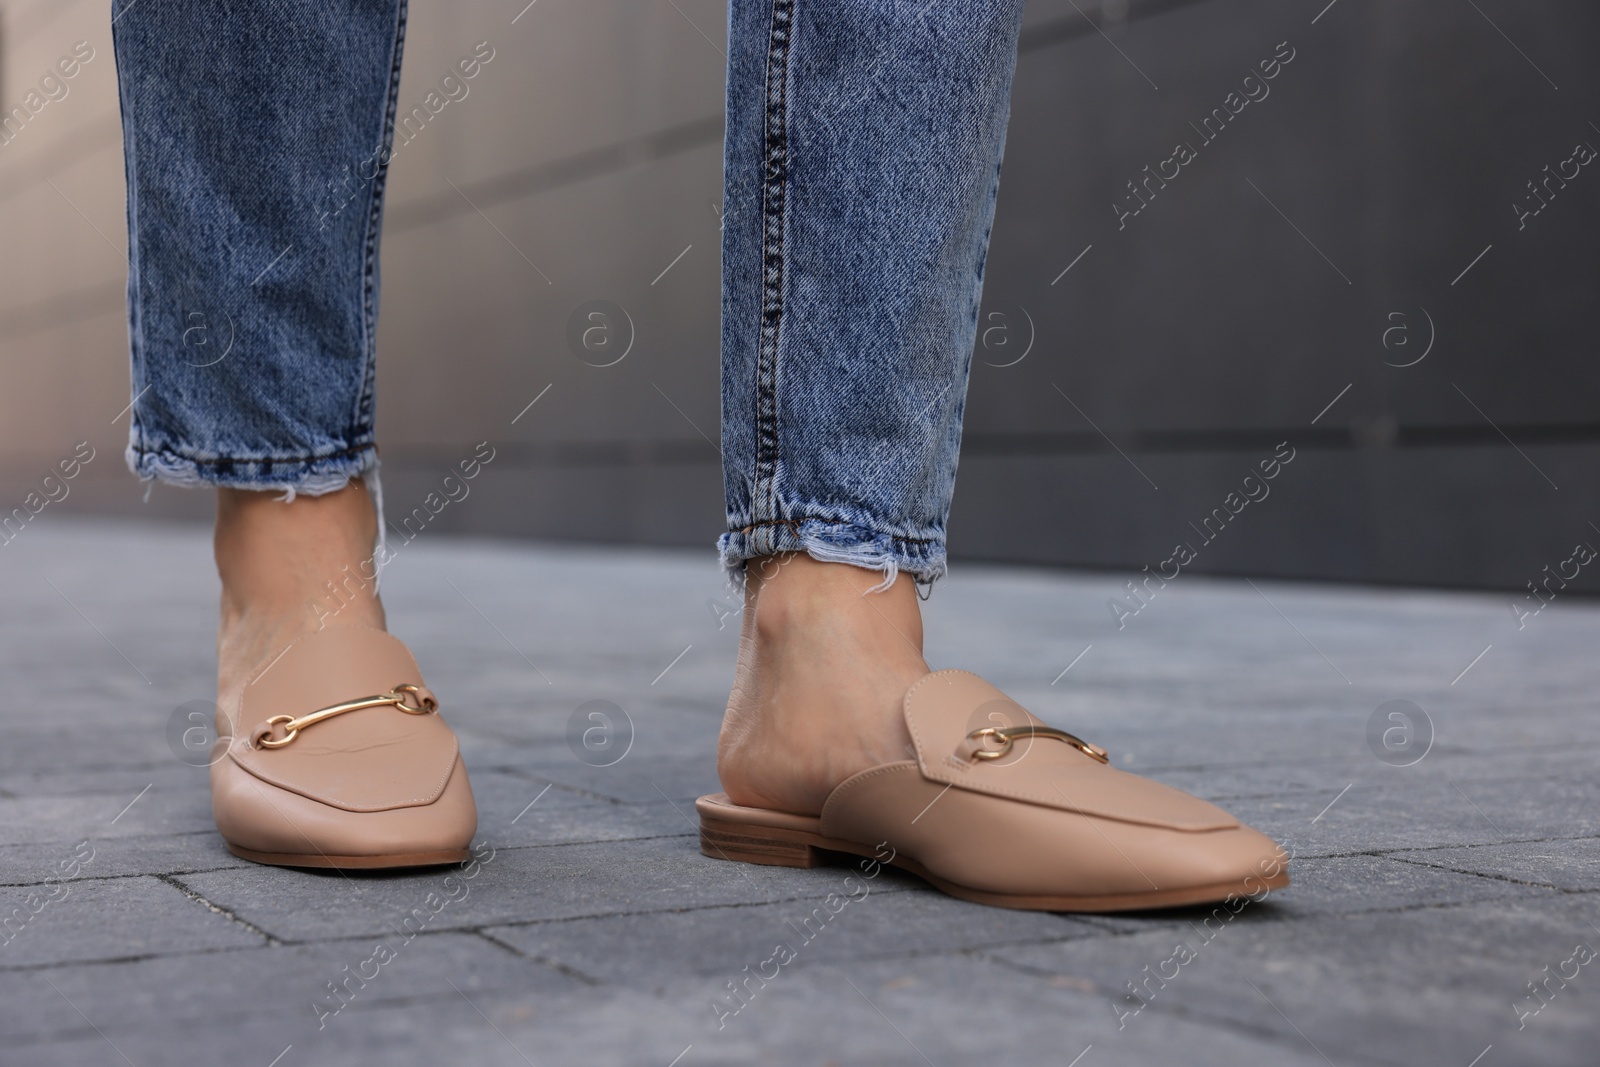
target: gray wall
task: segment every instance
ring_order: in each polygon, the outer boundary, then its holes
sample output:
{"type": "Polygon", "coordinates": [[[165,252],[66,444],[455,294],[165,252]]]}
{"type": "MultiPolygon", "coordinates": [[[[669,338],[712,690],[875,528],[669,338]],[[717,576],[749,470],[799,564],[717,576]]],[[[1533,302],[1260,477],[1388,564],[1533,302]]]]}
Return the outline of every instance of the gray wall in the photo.
{"type": "MultiPolygon", "coordinates": [[[[1583,140],[1600,147],[1594,5],[1380,0],[1153,0],[1098,4],[1057,0],[1029,6],[952,527],[952,556],[1127,568],[1157,565],[1187,540],[1199,571],[1519,588],[1597,532],[1595,363],[1585,356],[1595,321],[1600,168],[1587,166],[1520,230],[1512,204],[1583,140]],[[1194,529],[1284,440],[1296,458],[1208,544],[1194,529]],[[1210,144],[1193,129],[1286,40],[1295,56],[1210,144]],[[1197,155],[1120,229],[1115,204],[1182,139],[1197,155]]],[[[406,109],[481,39],[497,50],[465,100],[450,104],[394,162],[384,252],[379,423],[390,512],[408,512],[481,439],[498,451],[470,497],[433,520],[433,531],[705,545],[722,527],[717,435],[717,255],[724,11],[719,0],[542,0],[511,23],[521,4],[414,5],[400,102],[406,109]],[[604,369],[579,361],[565,340],[572,310],[598,298],[626,307],[636,338],[627,359],[604,369]]],[[[126,391],[119,138],[107,12],[100,0],[0,2],[0,100],[9,104],[78,38],[97,49],[67,100],[49,105],[0,160],[0,485],[6,509],[81,439],[99,450],[58,510],[203,517],[206,495],[139,487],[121,469],[126,391]]]]}
{"type": "Polygon", "coordinates": [[[1521,231],[1512,204],[1545,166],[1567,158],[1580,140],[1600,146],[1595,107],[1600,13],[1593,5],[1488,3],[1298,2],[1211,0],[1134,17],[1114,43],[1089,34],[1058,42],[1047,24],[1030,33],[1019,79],[989,294],[1031,310],[1039,338],[1034,354],[1007,371],[976,366],[965,477],[953,529],[972,552],[1120,566],[1159,562],[1277,441],[1290,440],[1298,459],[1196,561],[1199,569],[1375,580],[1519,586],[1595,534],[1596,363],[1590,358],[1600,263],[1592,242],[1600,221],[1600,172],[1589,166],[1521,231]],[[1110,204],[1125,182],[1169,154],[1252,67],[1286,38],[1297,53],[1261,103],[1252,103],[1120,232],[1110,204]],[[1091,417],[1158,486],[1155,490],[1087,424],[1091,417]],[[1056,273],[1087,244],[1094,248],[1054,287],[1056,273]]]}

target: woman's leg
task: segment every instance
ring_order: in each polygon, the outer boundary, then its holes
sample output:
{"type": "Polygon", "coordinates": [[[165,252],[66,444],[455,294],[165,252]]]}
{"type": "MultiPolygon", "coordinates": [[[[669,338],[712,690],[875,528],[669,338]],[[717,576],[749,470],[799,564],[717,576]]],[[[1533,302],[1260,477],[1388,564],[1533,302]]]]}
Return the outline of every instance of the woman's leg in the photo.
{"type": "Polygon", "coordinates": [[[723,261],[723,449],[729,528],[719,545],[728,566],[750,562],[739,668],[720,745],[719,773],[734,802],[793,811],[816,812],[832,786],[860,769],[902,757],[908,740],[898,709],[907,686],[926,672],[914,582],[931,582],[945,571],[945,537],[988,237],[998,182],[1023,0],[861,3],[856,0],[732,0],[723,261]]]}
{"type": "Polygon", "coordinates": [[[336,621],[384,625],[371,576],[376,518],[361,476],[375,473],[373,360],[378,298],[378,237],[405,16],[405,0],[332,0],[312,5],[222,0],[138,0],[113,13],[124,130],[130,240],[129,314],[134,394],[128,460],[136,474],[182,486],[215,486],[219,491],[216,554],[223,585],[218,682],[225,707],[250,671],[339,608],[336,621]],[[343,591],[330,601],[328,581],[343,591]]]}

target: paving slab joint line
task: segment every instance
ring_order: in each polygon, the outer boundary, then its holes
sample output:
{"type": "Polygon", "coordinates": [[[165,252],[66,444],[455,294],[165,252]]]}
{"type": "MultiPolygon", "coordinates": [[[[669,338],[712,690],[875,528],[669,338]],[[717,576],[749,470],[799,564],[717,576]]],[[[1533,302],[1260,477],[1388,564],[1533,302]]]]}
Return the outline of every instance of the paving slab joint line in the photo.
{"type": "MultiPolygon", "coordinates": [[[[1139,764],[1139,771],[1143,776],[1156,777],[1167,774],[1215,775],[1219,772],[1235,772],[1255,770],[1277,771],[1282,769],[1282,763],[1269,760],[1229,760],[1209,763],[1139,764]]],[[[1574,742],[1560,745],[1506,745],[1491,751],[1477,751],[1434,748],[1429,761],[1451,759],[1495,759],[1506,754],[1534,756],[1588,752],[1600,746],[1574,742]]],[[[1272,791],[1260,794],[1266,797],[1296,798],[1325,791],[1327,787],[1309,782],[1303,785],[1265,786],[1272,791]]],[[[1297,762],[1296,767],[1333,772],[1352,770],[1348,760],[1308,760],[1297,762]]],[[[1527,773],[1513,772],[1475,774],[1469,781],[1476,783],[1522,782],[1527,780],[1527,773]]],[[[1394,780],[1381,777],[1367,777],[1355,783],[1366,788],[1384,789],[1398,787],[1394,780]]],[[[1561,781],[1568,780],[1584,782],[1588,780],[1580,769],[1565,773],[1540,774],[1541,780],[1561,781]]]]}
{"type": "MultiPolygon", "coordinates": [[[[985,949],[974,948],[963,950],[962,954],[1023,976],[1034,978],[1052,979],[1066,976],[1059,971],[1042,968],[997,956],[989,955],[985,949]]],[[[1096,984],[1096,992],[1088,993],[1081,990],[1067,990],[1083,996],[1100,996],[1102,992],[1116,996],[1117,990],[1102,990],[1096,984]]],[[[1136,931],[1143,934],[1148,931],[1136,931]]]]}
{"type": "MultiPolygon", "coordinates": [[[[340,944],[369,945],[373,937],[382,935],[368,933],[321,938],[287,939],[274,938],[269,944],[221,946],[170,952],[149,952],[123,956],[81,958],[38,962],[7,966],[0,964],[0,974],[76,967],[131,964],[191,957],[244,952],[259,952],[274,948],[289,949],[340,944]]],[[[472,926],[422,930],[414,936],[420,938],[469,935],[476,932],[472,926]]]]}
{"type": "MultiPolygon", "coordinates": [[[[165,953],[159,952],[149,952],[123,956],[81,958],[38,962],[11,966],[0,966],[0,974],[9,973],[92,966],[135,964],[158,960],[167,960],[228,953],[264,951],[268,945],[235,945],[204,948],[165,953]]],[[[298,943],[285,943],[291,946],[298,943]]]]}
{"type": "Polygon", "coordinates": [[[172,875],[158,873],[151,876],[175,888],[192,900],[200,903],[211,911],[237,924],[263,939],[268,946],[279,947],[285,943],[269,932],[210,900],[181,882],[172,875]]]}
{"type": "Polygon", "coordinates": [[[1476,871],[1407,859],[1399,856],[1389,856],[1388,859],[1431,870],[1444,871],[1535,888],[1548,889],[1567,895],[1582,895],[1600,892],[1599,888],[1569,888],[1549,882],[1535,882],[1490,872],[1476,871]]]}
{"type": "MultiPolygon", "coordinates": [[[[165,872],[136,871],[108,874],[84,875],[75,878],[54,880],[62,884],[74,884],[101,881],[122,880],[135,878],[173,876],[243,870],[243,865],[212,868],[184,869],[165,872]]],[[[43,880],[33,882],[11,883],[0,881],[0,888],[29,888],[53,883],[43,880]]]]}
{"type": "Polygon", "coordinates": [[[630,803],[621,799],[540,776],[527,770],[508,766],[493,766],[484,768],[475,773],[501,773],[535,783],[551,785],[555,788],[571,794],[604,802],[614,806],[620,806],[630,803]]]}
{"type": "MultiPolygon", "coordinates": [[[[630,917],[685,914],[726,909],[765,907],[799,902],[822,901],[828,896],[829,892],[820,892],[815,895],[786,897],[768,900],[732,901],[692,906],[610,911],[518,920],[512,919],[483,924],[482,929],[501,928],[518,928],[547,924],[630,917]]],[[[896,893],[919,892],[934,894],[934,890],[914,885],[908,885],[903,888],[877,889],[877,893],[896,893]]],[[[477,929],[469,926],[450,928],[456,931],[477,929]]]]}
{"type": "Polygon", "coordinates": [[[0,882],[0,888],[30,888],[58,882],[69,885],[97,881],[106,881],[145,877],[151,876],[149,872],[126,872],[117,874],[95,875],[85,875],[68,879],[59,879],[48,881],[42,879],[38,881],[14,883],[8,882],[0,882]]]}
{"type": "MultiPolygon", "coordinates": [[[[1556,900],[1554,896],[1546,898],[1515,899],[1509,898],[1483,898],[1471,900],[1450,900],[1430,901],[1306,914],[1279,914],[1269,910],[1256,912],[1250,922],[1256,924],[1301,924],[1310,919],[1345,920],[1377,915],[1398,915],[1415,912],[1471,908],[1482,904],[1537,903],[1539,899],[1556,900]]],[[[1121,937],[1143,936],[1171,928],[1161,924],[1179,921],[1175,919],[1161,917],[1148,919],[1151,925],[1143,928],[1124,926],[1095,926],[1100,933],[1095,937],[1034,940],[1026,944],[1071,944],[1121,937]]],[[[1056,975],[1055,971],[1038,971],[998,958],[989,961],[1033,974],[1056,975]]],[[[1125,913],[1119,921],[1130,922],[1138,913],[1125,913]]],[[[1572,890],[1567,895],[1594,893],[1600,890],[1572,890]]],[[[982,954],[983,949],[963,950],[964,952],[982,954]]],[[[1444,869],[1420,864],[1428,870],[1440,871],[1444,869]]],[[[1287,889],[1273,892],[1294,892],[1292,885],[1287,889]]],[[[1532,888],[1555,889],[1550,886],[1538,885],[1532,888]]],[[[1262,903],[1268,903],[1271,898],[1263,898],[1262,903]]]]}
{"type": "Polygon", "coordinates": [[[601,980],[555,959],[532,953],[528,953],[513,945],[495,937],[482,928],[472,928],[470,932],[519,958],[553,970],[589,987],[597,987],[604,984],[601,980]]]}
{"type": "Polygon", "coordinates": [[[496,846],[496,852],[526,851],[565,847],[600,845],[612,845],[641,842],[693,838],[697,837],[697,831],[686,831],[681,833],[647,835],[636,837],[621,837],[590,839],[586,838],[516,845],[496,846]]]}
{"type": "MultiPolygon", "coordinates": [[[[1534,904],[1542,900],[1554,901],[1559,898],[1551,896],[1544,898],[1483,898],[1472,900],[1445,900],[1353,909],[1348,911],[1320,912],[1310,916],[1304,914],[1290,915],[1278,915],[1268,912],[1259,915],[1254,921],[1259,923],[1290,924],[1304,923],[1308,918],[1327,919],[1355,919],[1381,915],[1401,915],[1417,912],[1465,909],[1487,904],[1503,905],[1510,904],[1534,904]]],[[[1535,888],[1547,889],[1552,887],[1540,886],[1535,888]]]]}
{"type": "Polygon", "coordinates": [[[1297,858],[1310,859],[1334,859],[1359,857],[1390,858],[1398,853],[1411,852],[1424,852],[1497,847],[1514,844],[1539,844],[1600,839],[1600,835],[1582,834],[1578,835],[1561,835],[1538,838],[1511,838],[1496,841],[1431,845],[1401,845],[1343,852],[1307,852],[1297,854],[1297,858]]]}

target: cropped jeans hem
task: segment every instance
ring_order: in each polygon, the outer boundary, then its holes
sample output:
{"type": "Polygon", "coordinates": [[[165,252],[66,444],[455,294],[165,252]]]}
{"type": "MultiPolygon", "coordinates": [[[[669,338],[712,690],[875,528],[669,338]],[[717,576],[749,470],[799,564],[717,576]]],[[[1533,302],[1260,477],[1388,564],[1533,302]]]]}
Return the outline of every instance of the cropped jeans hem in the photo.
{"type": "Polygon", "coordinates": [[[724,154],[721,443],[727,523],[718,550],[735,586],[748,559],[793,552],[878,571],[885,589],[902,570],[927,586],[946,571],[945,542],[987,251],[995,207],[1023,5],[1021,0],[964,0],[960,3],[863,3],[858,0],[731,0],[724,154]]]}
{"type": "Polygon", "coordinates": [[[297,495],[318,496],[339,490],[355,479],[363,479],[378,466],[376,445],[368,444],[320,457],[255,458],[233,457],[191,457],[169,449],[150,449],[129,445],[126,455],[130,469],[143,480],[155,480],[180,488],[214,487],[266,491],[286,491],[291,499],[297,495]]]}
{"type": "Polygon", "coordinates": [[[946,573],[946,549],[943,531],[928,531],[926,537],[903,535],[856,523],[817,518],[762,522],[724,533],[718,540],[719,554],[730,579],[737,582],[747,560],[773,555],[803,552],[819,562],[848,564],[880,573],[882,580],[872,591],[887,589],[901,572],[911,575],[919,585],[927,586],[946,573]]]}

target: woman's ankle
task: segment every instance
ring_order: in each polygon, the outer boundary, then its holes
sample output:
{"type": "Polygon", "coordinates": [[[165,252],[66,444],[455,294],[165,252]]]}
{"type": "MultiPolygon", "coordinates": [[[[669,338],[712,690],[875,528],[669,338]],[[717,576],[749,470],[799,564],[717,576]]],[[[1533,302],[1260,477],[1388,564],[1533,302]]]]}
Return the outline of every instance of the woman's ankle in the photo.
{"type": "Polygon", "coordinates": [[[277,493],[219,489],[214,551],[222,589],[222,620],[225,627],[251,615],[281,616],[303,613],[311,629],[333,614],[352,622],[383,626],[383,610],[377,597],[376,568],[373,546],[377,530],[375,510],[363,484],[354,481],[338,491],[317,497],[301,496],[285,503],[277,493]]]}
{"type": "Polygon", "coordinates": [[[918,602],[910,577],[901,576],[885,591],[869,592],[881,579],[871,571],[843,564],[820,563],[803,555],[753,560],[749,567],[739,661],[719,744],[719,775],[735,804],[814,814],[841,780],[870,767],[905,758],[909,737],[899,711],[905,690],[928,670],[920,651],[922,635],[918,602]]]}
{"type": "Polygon", "coordinates": [[[802,553],[758,558],[747,563],[744,632],[749,637],[768,642],[784,640],[797,630],[817,626],[846,626],[895,634],[896,651],[921,657],[923,637],[920,604],[912,578],[900,574],[887,589],[877,589],[882,577],[876,572],[852,565],[818,561],[802,553]]]}

